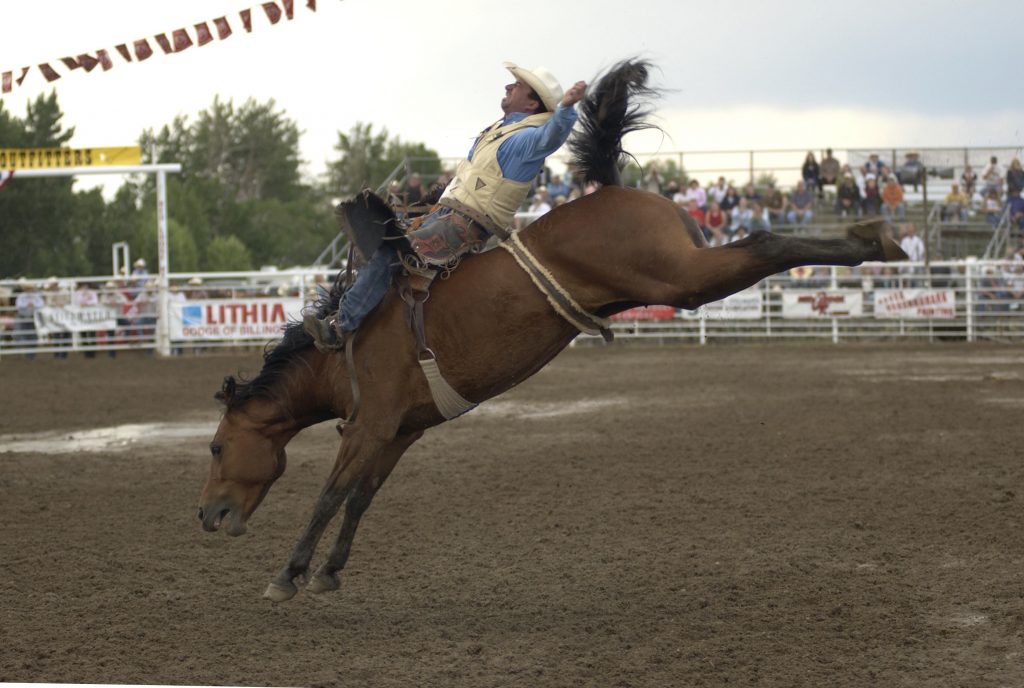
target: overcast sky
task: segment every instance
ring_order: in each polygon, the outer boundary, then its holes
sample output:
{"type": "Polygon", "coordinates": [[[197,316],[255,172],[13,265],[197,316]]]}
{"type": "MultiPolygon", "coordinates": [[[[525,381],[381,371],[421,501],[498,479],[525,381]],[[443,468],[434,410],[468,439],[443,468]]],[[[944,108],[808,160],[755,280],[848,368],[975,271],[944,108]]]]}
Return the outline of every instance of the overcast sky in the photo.
{"type": "Polygon", "coordinates": [[[0,72],[48,61],[65,77],[49,85],[34,68],[22,86],[3,99],[6,108],[23,117],[27,100],[56,87],[67,124],[75,127],[74,147],[131,145],[145,127],[159,128],[179,113],[193,116],[215,98],[275,100],[303,130],[302,149],[308,175],[320,174],[338,136],[358,121],[371,122],[407,140],[424,142],[444,156],[463,156],[477,131],[500,115],[499,103],[509,76],[500,64],[506,60],[550,68],[565,85],[591,76],[620,58],[640,54],[658,64],[657,84],[667,89],[657,112],[668,137],[645,135],[630,142],[634,152],[732,149],[915,146],[1022,146],[1024,105],[1019,42],[1024,20],[1024,1],[864,0],[845,3],[797,0],[792,2],[647,0],[570,2],[527,0],[511,3],[386,0],[318,0],[315,14],[295,0],[295,18],[271,27],[258,3],[244,0],[175,0],[171,2],[128,0],[0,0],[0,72]],[[151,36],[226,15],[235,32],[230,38],[172,55],[162,55],[151,36]],[[58,58],[101,48],[112,51],[114,69],[67,73],[58,58]],[[126,64],[112,48],[147,36],[157,53],[143,64],[126,64]],[[253,8],[253,33],[245,34],[237,12],[253,8]]]}

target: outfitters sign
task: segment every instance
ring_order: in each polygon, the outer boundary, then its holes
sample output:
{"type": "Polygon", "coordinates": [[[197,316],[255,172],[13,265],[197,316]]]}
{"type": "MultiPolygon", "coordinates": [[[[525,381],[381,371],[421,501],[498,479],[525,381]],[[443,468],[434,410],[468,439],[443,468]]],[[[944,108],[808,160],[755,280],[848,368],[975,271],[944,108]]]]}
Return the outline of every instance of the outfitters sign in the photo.
{"type": "Polygon", "coordinates": [[[28,169],[50,169],[80,167],[137,166],[142,160],[139,146],[129,147],[113,147],[74,149],[68,148],[0,148],[0,168],[9,170],[28,169]]]}
{"type": "Polygon", "coordinates": [[[904,289],[876,289],[875,294],[874,313],[876,318],[883,319],[954,319],[956,314],[956,299],[954,290],[904,289]]]}
{"type": "Polygon", "coordinates": [[[264,299],[210,300],[176,303],[172,304],[170,311],[170,339],[177,341],[261,339],[281,337],[283,326],[300,318],[304,302],[300,299],[264,299]]]}

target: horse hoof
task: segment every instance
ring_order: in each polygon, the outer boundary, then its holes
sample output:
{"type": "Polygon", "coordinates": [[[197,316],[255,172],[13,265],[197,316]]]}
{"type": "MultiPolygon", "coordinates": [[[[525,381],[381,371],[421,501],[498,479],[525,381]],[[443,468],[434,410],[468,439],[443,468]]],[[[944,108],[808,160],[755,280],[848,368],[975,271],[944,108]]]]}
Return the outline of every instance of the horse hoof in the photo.
{"type": "Polygon", "coordinates": [[[320,594],[337,590],[340,586],[340,580],[336,573],[327,574],[317,572],[311,579],[306,587],[307,591],[316,594],[320,594]]]}
{"type": "Polygon", "coordinates": [[[293,598],[297,593],[297,587],[289,581],[285,584],[274,582],[270,583],[264,593],[263,597],[277,603],[287,601],[293,598]]]}

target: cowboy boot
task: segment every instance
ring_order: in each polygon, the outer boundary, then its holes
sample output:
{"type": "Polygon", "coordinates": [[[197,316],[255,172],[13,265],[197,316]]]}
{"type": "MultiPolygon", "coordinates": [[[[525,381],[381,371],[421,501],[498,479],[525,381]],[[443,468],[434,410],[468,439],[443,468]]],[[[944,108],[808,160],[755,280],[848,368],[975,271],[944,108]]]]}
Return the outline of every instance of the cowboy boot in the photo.
{"type": "Polygon", "coordinates": [[[340,329],[335,316],[321,319],[316,318],[314,314],[308,313],[303,316],[303,330],[310,335],[317,350],[323,353],[344,349],[347,333],[340,329]]]}

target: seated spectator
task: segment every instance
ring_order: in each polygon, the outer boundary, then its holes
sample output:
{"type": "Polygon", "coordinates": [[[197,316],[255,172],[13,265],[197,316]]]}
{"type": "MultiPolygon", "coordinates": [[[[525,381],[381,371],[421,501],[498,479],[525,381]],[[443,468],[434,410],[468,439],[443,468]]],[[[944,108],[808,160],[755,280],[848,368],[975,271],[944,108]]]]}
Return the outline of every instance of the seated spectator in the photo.
{"type": "Polygon", "coordinates": [[[742,197],[738,200],[738,204],[731,210],[731,217],[730,230],[734,233],[741,227],[749,228],[753,218],[753,214],[747,199],[742,197]]]}
{"type": "Polygon", "coordinates": [[[758,231],[763,231],[767,232],[771,231],[771,222],[768,209],[758,201],[754,201],[751,207],[751,214],[752,218],[750,222],[750,229],[751,233],[758,231]]]}
{"type": "Polygon", "coordinates": [[[883,215],[888,221],[899,220],[905,220],[906,215],[903,191],[895,176],[890,176],[882,189],[881,194],[883,203],[882,208],[883,215]]]}
{"type": "Polygon", "coordinates": [[[1003,168],[998,164],[998,160],[996,156],[991,156],[989,165],[986,167],[981,176],[983,184],[983,193],[987,196],[990,191],[995,190],[1001,197],[1004,174],[1003,168]]]}
{"type": "Polygon", "coordinates": [[[809,151],[806,157],[801,170],[801,174],[803,182],[807,190],[812,193],[819,187],[821,174],[820,169],[813,152],[809,151]]]}
{"type": "Polygon", "coordinates": [[[697,179],[690,179],[688,183],[688,187],[685,192],[686,201],[695,200],[699,208],[704,209],[707,207],[707,195],[697,179]]]}
{"type": "Polygon", "coordinates": [[[417,173],[412,173],[407,180],[404,193],[405,199],[407,205],[416,205],[421,204],[425,195],[425,191],[422,185],[421,179],[417,173]]]}
{"type": "Polygon", "coordinates": [[[1021,191],[1015,191],[1011,193],[1007,203],[1007,210],[1012,228],[1019,230],[1024,229],[1024,199],[1021,199],[1021,191]]]}
{"type": "Polygon", "coordinates": [[[881,174],[883,165],[877,153],[870,153],[869,158],[861,168],[861,172],[865,179],[868,175],[872,175],[877,179],[881,174]]]}
{"type": "Polygon", "coordinates": [[[567,196],[563,195],[558,195],[553,199],[552,204],[552,208],[556,208],[568,202],[567,196]]]}
{"type": "MultiPolygon", "coordinates": [[[[907,255],[909,262],[922,262],[925,257],[925,246],[922,240],[916,234],[916,228],[912,222],[902,226],[900,246],[907,255]]],[[[914,268],[909,266],[905,266],[900,269],[901,273],[908,274],[915,272],[914,268]]]]}
{"type": "Polygon", "coordinates": [[[727,243],[738,241],[747,237],[749,233],[746,226],[741,225],[737,227],[737,228],[730,238],[729,238],[727,243]]]}
{"type": "Polygon", "coordinates": [[[761,196],[751,181],[743,189],[742,196],[750,203],[761,200],[761,196]]]}
{"type": "Polygon", "coordinates": [[[854,182],[852,174],[848,174],[843,177],[837,189],[837,202],[836,209],[838,214],[842,217],[859,216],[861,207],[861,197],[860,190],[854,182]]]}
{"type": "MultiPolygon", "coordinates": [[[[555,199],[560,196],[568,197],[571,190],[570,186],[565,182],[563,180],[561,175],[552,175],[551,182],[547,185],[548,194],[551,199],[555,199]]],[[[656,193],[660,193],[660,181],[658,189],[656,193]]]]}
{"type": "Polygon", "coordinates": [[[892,171],[890,167],[883,165],[880,173],[878,176],[878,184],[880,188],[884,190],[885,185],[889,179],[894,179],[898,182],[896,176],[892,171]]]}
{"type": "MultiPolygon", "coordinates": [[[[722,210],[718,202],[711,200],[709,204],[709,208],[706,214],[705,225],[707,231],[710,235],[709,242],[717,237],[722,238],[727,230],[728,217],[727,213],[722,210]]],[[[722,245],[720,241],[717,245],[722,245]]]]}
{"type": "Polygon", "coordinates": [[[923,181],[925,172],[923,163],[921,162],[919,153],[915,152],[906,152],[904,162],[897,175],[902,186],[912,185],[915,192],[923,181]]]}
{"type": "Polygon", "coordinates": [[[1024,169],[1019,158],[1014,158],[1011,163],[1005,177],[1007,190],[1008,194],[1014,191],[1020,192],[1024,190],[1024,169]]]}
{"type": "Polygon", "coordinates": [[[734,187],[730,184],[724,197],[720,203],[722,210],[728,213],[731,213],[733,209],[737,206],[740,200],[740,196],[734,187]]]}
{"type": "Polygon", "coordinates": [[[775,186],[774,182],[769,181],[768,186],[763,197],[763,204],[767,212],[770,222],[784,223],[785,219],[787,206],[787,201],[785,195],[775,186]]]}
{"type": "Polygon", "coordinates": [[[695,199],[686,200],[685,208],[688,214],[697,221],[703,230],[706,224],[706,216],[704,211],[700,208],[695,199]]]}
{"type": "Polygon", "coordinates": [[[972,200],[977,187],[977,173],[974,172],[970,164],[966,164],[960,178],[961,187],[963,191],[967,196],[969,200],[972,200]]]}
{"type": "Polygon", "coordinates": [[[544,189],[544,187],[540,187],[537,193],[534,194],[530,205],[527,210],[527,212],[534,216],[534,219],[550,211],[551,207],[546,198],[546,193],[540,189],[544,189]]]}
{"type": "Polygon", "coordinates": [[[789,211],[787,215],[787,221],[791,224],[805,225],[810,221],[813,216],[813,194],[803,180],[797,182],[796,190],[794,191],[789,200],[789,211]]]}
{"type": "Polygon", "coordinates": [[[833,155],[832,149],[826,149],[825,156],[821,162],[819,171],[820,185],[818,189],[819,198],[823,196],[821,187],[827,185],[837,185],[840,178],[840,163],[833,155]]]}
{"type": "Polygon", "coordinates": [[[1003,205],[999,198],[998,193],[994,190],[990,190],[982,203],[982,209],[985,219],[993,228],[998,226],[1003,213],[1003,205]]]}
{"type": "Polygon", "coordinates": [[[723,176],[720,176],[715,184],[709,187],[707,192],[710,199],[712,199],[721,206],[730,188],[723,176]]]}
{"type": "Polygon", "coordinates": [[[869,173],[865,179],[865,185],[864,194],[861,203],[864,215],[869,217],[873,216],[877,216],[881,214],[882,200],[880,190],[877,184],[877,178],[873,173],[869,173]]]}
{"type": "Polygon", "coordinates": [[[946,195],[941,213],[941,219],[945,221],[951,221],[955,220],[966,221],[968,216],[969,202],[966,194],[960,191],[959,184],[952,184],[950,192],[946,195]]]}
{"type": "Polygon", "coordinates": [[[685,209],[688,198],[687,195],[688,188],[683,188],[681,187],[676,189],[676,192],[672,195],[671,199],[678,207],[685,209]]]}

